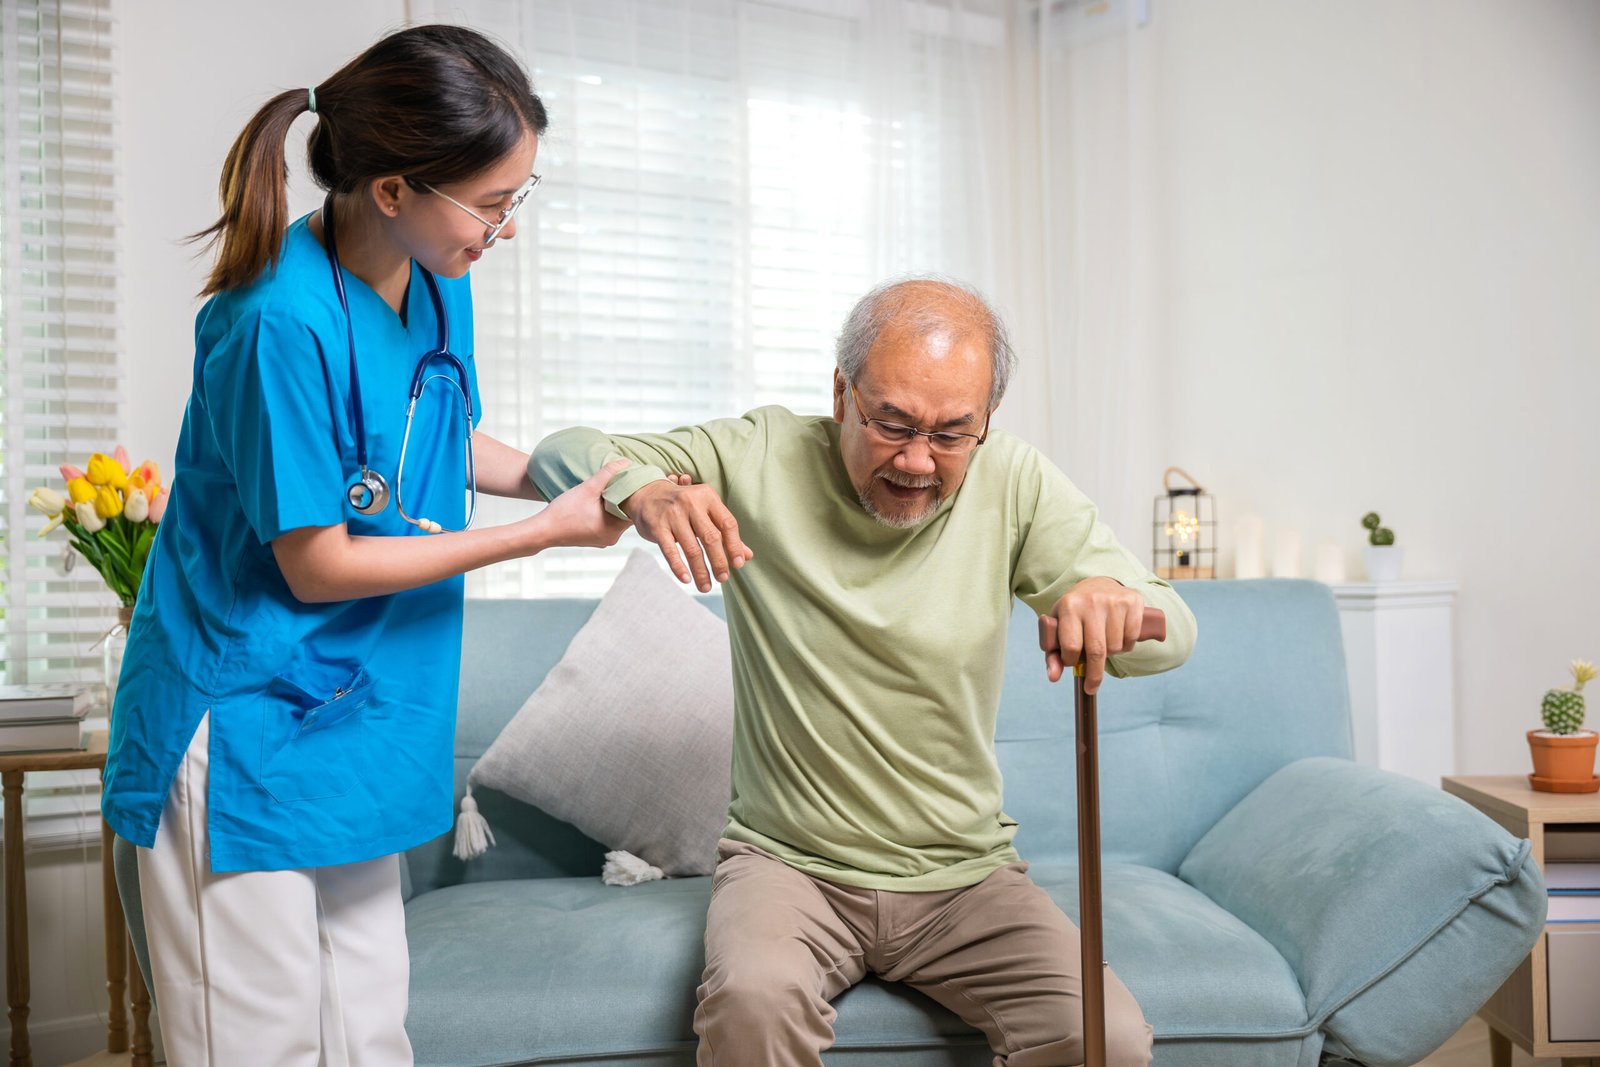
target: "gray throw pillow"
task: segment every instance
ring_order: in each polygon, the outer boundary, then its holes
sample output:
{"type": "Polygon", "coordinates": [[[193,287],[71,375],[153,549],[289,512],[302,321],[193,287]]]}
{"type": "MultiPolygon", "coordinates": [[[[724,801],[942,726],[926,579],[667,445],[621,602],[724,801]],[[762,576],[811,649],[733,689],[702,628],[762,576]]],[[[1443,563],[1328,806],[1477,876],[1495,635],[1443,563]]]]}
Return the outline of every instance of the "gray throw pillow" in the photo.
{"type": "MultiPolygon", "coordinates": [[[[608,848],[625,850],[675,876],[709,874],[716,863],[716,843],[725,825],[729,802],[733,700],[727,624],[685,592],[650,554],[636,549],[608,592],[552,670],[471,770],[468,784],[494,788],[568,822],[608,848]]],[[[481,819],[469,794],[463,802],[463,822],[481,819]]],[[[483,851],[481,841],[465,855],[483,851]]]]}

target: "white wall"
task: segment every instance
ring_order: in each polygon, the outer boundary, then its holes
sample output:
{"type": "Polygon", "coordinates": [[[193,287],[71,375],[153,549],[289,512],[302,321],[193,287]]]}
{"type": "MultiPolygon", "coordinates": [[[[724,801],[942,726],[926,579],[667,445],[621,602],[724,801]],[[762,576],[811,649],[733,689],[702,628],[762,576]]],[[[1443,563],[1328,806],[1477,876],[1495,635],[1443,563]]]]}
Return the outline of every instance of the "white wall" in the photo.
{"type": "MultiPolygon", "coordinates": [[[[405,0],[287,0],[271,5],[269,18],[258,5],[180,0],[137,0],[120,11],[126,304],[125,325],[130,381],[129,447],[137,460],[149,455],[170,472],[192,371],[193,322],[209,259],[198,246],[181,244],[181,237],[209,226],[219,214],[217,189],[222,163],[236,135],[267,98],[283,89],[312,85],[405,20],[405,0]]],[[[303,116],[290,143],[292,216],[314,209],[321,197],[305,175],[303,137],[312,120],[303,116]]]]}
{"type": "Polygon", "coordinates": [[[1350,546],[1350,571],[1360,577],[1358,516],[1376,508],[1407,550],[1406,575],[1459,581],[1456,652],[1457,770],[1466,773],[1520,773],[1529,768],[1523,731],[1535,726],[1543,690],[1567,682],[1568,660],[1600,657],[1600,586],[1593,534],[1600,526],[1600,84],[1600,5],[1574,0],[1313,4],[1211,1],[1161,4],[1137,47],[1147,49],[1154,141],[1159,357],[1169,456],[1213,484],[1227,515],[1246,513],[1350,546]]]}

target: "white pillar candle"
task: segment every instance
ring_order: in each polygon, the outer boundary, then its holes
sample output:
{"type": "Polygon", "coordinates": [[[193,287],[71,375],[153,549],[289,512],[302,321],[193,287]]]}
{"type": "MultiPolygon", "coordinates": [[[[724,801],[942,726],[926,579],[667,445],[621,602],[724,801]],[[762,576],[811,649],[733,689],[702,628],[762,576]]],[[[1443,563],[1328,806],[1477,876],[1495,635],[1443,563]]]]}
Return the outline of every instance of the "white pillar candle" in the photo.
{"type": "Polygon", "coordinates": [[[1264,575],[1263,544],[1263,524],[1261,518],[1254,516],[1241,516],[1234,526],[1235,546],[1235,578],[1259,578],[1264,575]]]}
{"type": "Polygon", "coordinates": [[[1332,543],[1323,543],[1317,550],[1315,576],[1318,581],[1328,584],[1336,584],[1344,581],[1346,576],[1345,567],[1345,553],[1342,546],[1332,543]]]}
{"type": "Polygon", "coordinates": [[[1299,532],[1291,529],[1281,531],[1277,536],[1273,558],[1272,576],[1282,578],[1300,577],[1301,541],[1299,532]]]}

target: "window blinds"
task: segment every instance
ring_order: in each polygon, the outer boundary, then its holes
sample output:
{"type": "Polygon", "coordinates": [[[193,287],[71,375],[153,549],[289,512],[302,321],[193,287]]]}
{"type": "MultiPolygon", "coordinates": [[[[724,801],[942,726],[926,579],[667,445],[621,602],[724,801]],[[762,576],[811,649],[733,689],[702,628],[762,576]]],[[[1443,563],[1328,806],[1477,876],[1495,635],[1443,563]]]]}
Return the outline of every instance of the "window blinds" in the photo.
{"type": "Polygon", "coordinates": [[[92,568],[82,562],[69,576],[58,570],[66,540],[59,532],[41,540],[34,536],[44,519],[25,505],[30,488],[44,484],[61,489],[58,466],[113,447],[122,421],[123,388],[119,344],[116,159],[113,147],[112,0],[7,0],[0,8],[0,335],[0,656],[0,682],[91,682],[99,678],[97,640],[114,622],[116,603],[92,568]]]}

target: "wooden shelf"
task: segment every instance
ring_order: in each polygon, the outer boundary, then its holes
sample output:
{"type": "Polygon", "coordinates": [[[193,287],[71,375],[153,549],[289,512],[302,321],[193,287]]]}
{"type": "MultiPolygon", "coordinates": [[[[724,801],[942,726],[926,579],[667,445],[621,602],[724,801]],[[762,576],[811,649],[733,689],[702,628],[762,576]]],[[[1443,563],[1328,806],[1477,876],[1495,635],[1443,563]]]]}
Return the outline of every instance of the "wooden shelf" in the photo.
{"type": "MultiPolygon", "coordinates": [[[[1546,828],[1579,823],[1600,827],[1600,794],[1552,794],[1533,790],[1525,776],[1454,776],[1442,778],[1443,789],[1473,805],[1510,832],[1530,841],[1534,860],[1545,869],[1546,828]]],[[[1582,1062],[1583,1058],[1600,1056],[1600,1041],[1552,1042],[1549,1038],[1549,1022],[1546,936],[1541,936],[1530,954],[1478,1012],[1500,1041],[1493,1043],[1496,1067],[1511,1060],[1507,1038],[1536,1057],[1555,1057],[1582,1062]]]]}

